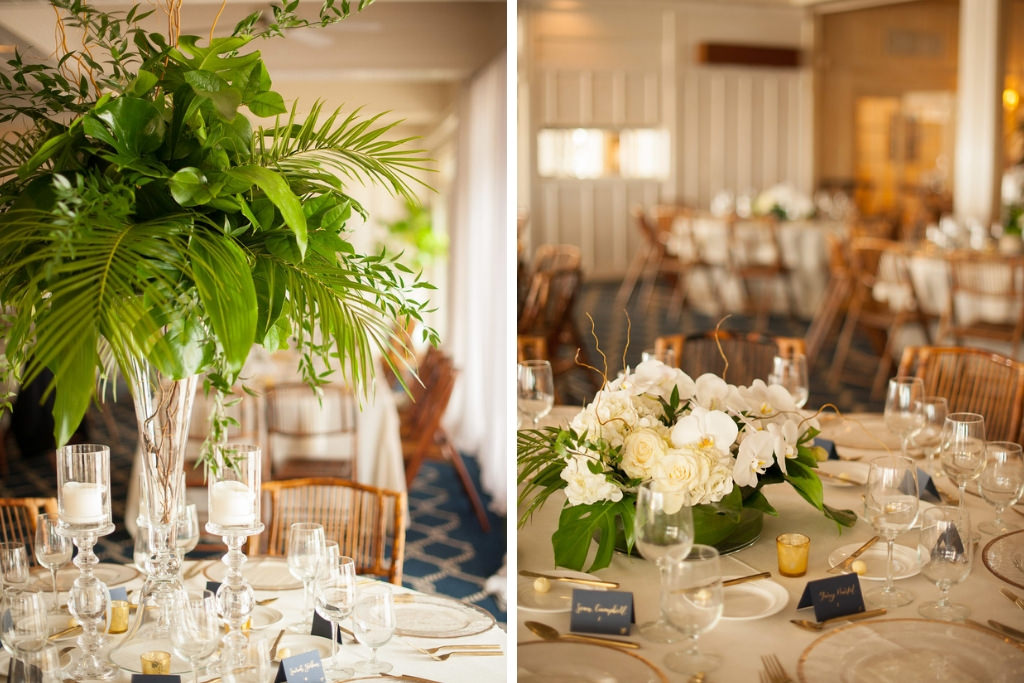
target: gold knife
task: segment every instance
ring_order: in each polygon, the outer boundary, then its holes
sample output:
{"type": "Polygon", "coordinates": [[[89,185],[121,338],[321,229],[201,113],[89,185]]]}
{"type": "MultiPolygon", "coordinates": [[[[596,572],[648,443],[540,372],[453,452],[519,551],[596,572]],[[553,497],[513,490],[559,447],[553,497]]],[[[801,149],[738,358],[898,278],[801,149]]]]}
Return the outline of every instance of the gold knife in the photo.
{"type": "Polygon", "coordinates": [[[997,621],[989,619],[987,623],[992,628],[1000,632],[1004,635],[1019,641],[1024,641],[1024,631],[1019,630],[997,621]]]}
{"type": "Polygon", "coordinates": [[[1005,596],[1019,608],[1024,609],[1024,599],[1019,598],[1016,594],[1009,590],[1005,588],[1000,588],[1001,593],[1005,596]]]}
{"type": "Polygon", "coordinates": [[[738,577],[722,581],[722,586],[725,587],[731,586],[747,582],[759,580],[771,577],[771,571],[763,571],[756,574],[738,577]]]}
{"type": "Polygon", "coordinates": [[[827,570],[828,573],[841,573],[847,571],[855,560],[881,538],[876,535],[870,539],[848,556],[836,565],[827,570]]]}
{"type": "Polygon", "coordinates": [[[608,588],[617,588],[621,585],[616,582],[585,578],[550,575],[523,569],[519,569],[519,574],[523,576],[534,578],[543,578],[554,581],[561,581],[608,588]]]}

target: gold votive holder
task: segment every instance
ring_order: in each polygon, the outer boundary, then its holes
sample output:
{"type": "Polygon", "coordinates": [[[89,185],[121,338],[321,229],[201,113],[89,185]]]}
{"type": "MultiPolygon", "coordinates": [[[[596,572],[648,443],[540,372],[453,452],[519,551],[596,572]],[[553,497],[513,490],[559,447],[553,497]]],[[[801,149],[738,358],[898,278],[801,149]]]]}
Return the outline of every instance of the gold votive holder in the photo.
{"type": "Polygon", "coordinates": [[[164,651],[155,650],[143,652],[140,656],[142,672],[144,674],[170,674],[171,662],[171,653],[164,651]]]}
{"type": "Polygon", "coordinates": [[[802,533],[783,533],[776,538],[779,573],[783,576],[790,577],[799,577],[804,575],[807,570],[809,552],[810,538],[802,533]]]}
{"type": "Polygon", "coordinates": [[[129,603],[124,600],[112,600],[110,610],[110,620],[108,629],[108,633],[113,634],[120,634],[126,632],[128,627],[129,607],[129,603]]]}

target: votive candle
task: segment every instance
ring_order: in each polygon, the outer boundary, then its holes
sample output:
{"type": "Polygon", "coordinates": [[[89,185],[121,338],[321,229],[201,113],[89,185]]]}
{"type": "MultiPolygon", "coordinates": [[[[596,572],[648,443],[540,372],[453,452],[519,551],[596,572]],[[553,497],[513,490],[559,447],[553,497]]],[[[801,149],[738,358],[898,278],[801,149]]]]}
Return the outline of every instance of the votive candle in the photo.
{"type": "Polygon", "coordinates": [[[214,483],[211,490],[209,519],[211,523],[224,527],[243,526],[248,527],[254,523],[254,507],[255,493],[248,488],[243,482],[235,480],[222,480],[214,483]]]}
{"type": "Polygon", "coordinates": [[[62,518],[66,523],[75,524],[90,524],[104,521],[105,517],[103,501],[104,485],[97,483],[87,482],[69,481],[64,483],[62,488],[63,512],[62,518]]]}

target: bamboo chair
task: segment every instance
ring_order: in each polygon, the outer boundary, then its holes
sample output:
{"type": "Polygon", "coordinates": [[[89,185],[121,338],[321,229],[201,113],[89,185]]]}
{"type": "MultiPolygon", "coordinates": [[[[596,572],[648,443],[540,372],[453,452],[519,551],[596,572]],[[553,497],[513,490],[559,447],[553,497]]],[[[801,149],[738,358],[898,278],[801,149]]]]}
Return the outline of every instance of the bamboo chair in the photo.
{"type": "Polygon", "coordinates": [[[543,360],[548,359],[548,354],[546,338],[542,336],[532,335],[517,335],[517,361],[534,360],[543,360]]]}
{"type": "Polygon", "coordinates": [[[0,541],[7,542],[20,542],[26,545],[30,565],[35,564],[34,549],[36,522],[38,515],[45,513],[58,514],[58,504],[56,498],[0,498],[0,541]]]}
{"type": "Polygon", "coordinates": [[[286,479],[321,476],[331,476],[355,480],[357,471],[357,429],[358,409],[355,396],[349,387],[339,384],[326,384],[315,391],[303,383],[288,383],[271,387],[266,394],[267,441],[273,479],[286,479]]]}
{"type": "Polygon", "coordinates": [[[705,244],[696,231],[696,223],[699,217],[697,213],[686,207],[675,205],[656,205],[651,212],[653,222],[670,255],[675,259],[675,265],[668,271],[674,281],[672,297],[669,304],[669,310],[677,319],[690,301],[690,278],[699,275],[707,281],[709,290],[714,288],[714,272],[721,264],[714,264],[707,258],[705,244]]]}
{"type": "Polygon", "coordinates": [[[843,314],[848,307],[852,286],[852,276],[846,251],[846,244],[842,238],[832,234],[826,235],[829,258],[829,279],[823,299],[814,314],[805,336],[808,365],[812,365],[826,344],[838,331],[843,314]]]}
{"type": "Polygon", "coordinates": [[[469,474],[461,455],[455,447],[442,423],[455,383],[457,374],[452,361],[445,353],[438,352],[430,364],[425,367],[422,376],[424,391],[421,397],[410,405],[409,409],[400,413],[401,423],[401,436],[406,475],[406,485],[409,490],[424,460],[438,460],[450,463],[455,471],[483,530],[490,531],[490,525],[480,496],[469,474]]]}
{"type": "Polygon", "coordinates": [[[299,522],[315,522],[323,525],[326,539],[337,541],[340,555],[354,558],[357,573],[377,576],[401,586],[405,547],[405,515],[407,496],[406,492],[392,491],[333,477],[312,477],[262,483],[265,507],[266,532],[250,537],[248,551],[250,555],[262,553],[272,556],[284,556],[287,552],[287,536],[290,525],[299,522]]]}
{"type": "Polygon", "coordinates": [[[899,375],[921,377],[924,381],[926,395],[942,396],[947,399],[950,411],[966,411],[979,413],[985,417],[986,439],[1015,441],[1020,437],[1024,407],[1024,363],[994,352],[978,348],[964,347],[912,346],[904,350],[899,367],[899,375]]]}
{"type": "Polygon", "coordinates": [[[653,221],[642,206],[634,206],[630,212],[634,224],[642,235],[643,243],[629,267],[615,298],[615,307],[626,308],[639,284],[646,299],[646,308],[650,307],[655,287],[660,279],[667,277],[672,284],[674,296],[680,284],[681,269],[679,260],[669,247],[671,239],[671,220],[659,222],[653,221]]]}
{"type": "Polygon", "coordinates": [[[797,297],[792,279],[792,269],[785,263],[780,238],[778,221],[772,217],[746,218],[734,218],[727,222],[727,237],[729,246],[727,268],[728,273],[740,283],[744,299],[745,312],[756,316],[758,329],[765,329],[771,309],[771,303],[777,299],[778,285],[783,291],[789,315],[794,315],[797,310],[797,297]]]}
{"type": "Polygon", "coordinates": [[[951,339],[955,344],[962,345],[965,338],[976,338],[1008,343],[1011,355],[1017,355],[1024,332],[1024,258],[977,252],[955,254],[949,258],[950,284],[946,309],[940,324],[939,339],[951,339]],[[982,313],[993,308],[994,316],[985,317],[982,313]]]}
{"type": "Polygon", "coordinates": [[[661,336],[655,339],[655,353],[671,350],[677,360],[677,366],[693,378],[706,373],[712,373],[724,377],[731,385],[749,385],[755,378],[766,381],[773,368],[773,360],[776,355],[790,356],[805,353],[804,339],[788,337],[773,337],[756,333],[742,333],[720,330],[685,336],[681,334],[661,336]]]}
{"type": "MultiPolygon", "coordinates": [[[[553,372],[557,376],[576,368],[576,353],[583,354],[583,341],[574,319],[575,300],[582,281],[582,271],[577,267],[557,267],[549,270],[536,271],[531,278],[530,288],[517,327],[517,333],[545,337],[553,372]]],[[[584,355],[582,361],[588,362],[584,355]]]]}

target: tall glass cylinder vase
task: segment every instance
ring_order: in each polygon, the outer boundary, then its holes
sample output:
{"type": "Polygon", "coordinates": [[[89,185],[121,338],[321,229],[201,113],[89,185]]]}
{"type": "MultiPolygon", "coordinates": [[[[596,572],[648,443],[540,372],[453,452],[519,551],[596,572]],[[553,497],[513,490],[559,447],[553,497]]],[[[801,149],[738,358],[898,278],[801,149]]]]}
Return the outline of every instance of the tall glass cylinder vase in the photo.
{"type": "MultiPolygon", "coordinates": [[[[127,376],[134,404],[139,431],[139,445],[143,467],[144,500],[147,508],[143,514],[148,518],[149,548],[151,555],[148,574],[140,600],[157,607],[156,630],[163,631],[167,629],[166,611],[175,592],[183,587],[179,571],[180,565],[175,546],[175,528],[179,504],[184,493],[182,472],[197,377],[193,376],[179,380],[168,379],[146,360],[140,358],[132,361],[127,376]]],[[[132,628],[132,635],[137,630],[142,617],[138,617],[132,628]]]]}
{"type": "Polygon", "coordinates": [[[209,519],[206,525],[207,531],[222,537],[229,550],[222,560],[227,567],[227,572],[217,592],[218,609],[229,630],[223,645],[223,660],[226,671],[241,664],[248,646],[243,627],[255,607],[255,593],[241,572],[247,558],[241,550],[247,537],[263,532],[260,512],[262,460],[259,446],[250,444],[225,444],[217,447],[214,463],[208,475],[208,503],[209,519]]]}

